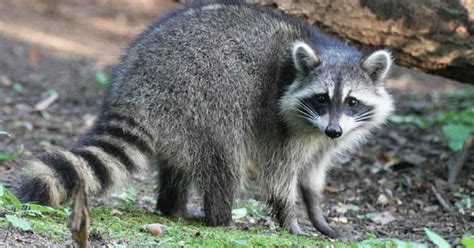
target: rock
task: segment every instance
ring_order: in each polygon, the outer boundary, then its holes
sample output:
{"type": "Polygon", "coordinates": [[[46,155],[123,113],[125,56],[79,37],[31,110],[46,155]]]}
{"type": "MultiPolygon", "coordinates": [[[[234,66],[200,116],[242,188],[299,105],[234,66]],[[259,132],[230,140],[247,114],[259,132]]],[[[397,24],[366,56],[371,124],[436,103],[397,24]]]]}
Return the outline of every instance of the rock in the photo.
{"type": "Polygon", "coordinates": [[[332,218],[332,221],[338,223],[346,224],[348,223],[348,219],[346,217],[342,216],[338,217],[336,217],[332,218]]]}
{"type": "Polygon", "coordinates": [[[110,213],[112,216],[118,216],[124,214],[122,212],[116,209],[112,209],[110,213]]]}
{"type": "Polygon", "coordinates": [[[377,200],[377,204],[381,205],[385,205],[389,203],[389,199],[383,194],[382,194],[378,196],[377,200]]]}
{"type": "Polygon", "coordinates": [[[150,233],[156,236],[160,236],[165,230],[166,228],[167,227],[163,225],[158,223],[155,223],[151,224],[147,224],[142,226],[141,229],[143,231],[145,231],[150,233]]]}

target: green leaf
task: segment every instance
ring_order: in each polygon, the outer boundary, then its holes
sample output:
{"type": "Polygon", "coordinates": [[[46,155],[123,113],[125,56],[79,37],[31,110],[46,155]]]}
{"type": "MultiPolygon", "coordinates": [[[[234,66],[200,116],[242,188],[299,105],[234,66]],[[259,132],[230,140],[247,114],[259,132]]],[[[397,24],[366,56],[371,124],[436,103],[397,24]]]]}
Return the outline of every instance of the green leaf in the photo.
{"type": "Polygon", "coordinates": [[[8,132],[0,130],[0,136],[6,136],[11,137],[11,136],[8,132]]]}
{"type": "Polygon", "coordinates": [[[23,91],[24,89],[24,88],[23,84],[19,82],[14,82],[16,83],[13,83],[12,87],[14,91],[19,92],[23,91]]]}
{"type": "Polygon", "coordinates": [[[8,153],[0,153],[0,162],[3,161],[15,158],[19,156],[23,151],[23,146],[22,146],[14,152],[8,153]]]}
{"type": "Polygon", "coordinates": [[[454,151],[458,151],[462,149],[464,143],[468,138],[470,134],[470,133],[474,132],[474,126],[468,126],[461,124],[449,124],[442,127],[443,134],[449,139],[449,147],[454,151]]]}
{"type": "Polygon", "coordinates": [[[5,215],[5,219],[15,227],[20,228],[20,229],[25,231],[30,230],[32,229],[29,223],[26,221],[13,215],[7,215],[9,214],[5,215]]]}
{"type": "Polygon", "coordinates": [[[19,216],[27,215],[37,217],[45,217],[45,216],[42,212],[34,210],[23,210],[19,212],[18,213],[19,216]]]}
{"type": "Polygon", "coordinates": [[[372,239],[376,239],[377,237],[377,235],[373,233],[369,233],[371,232],[367,233],[366,238],[366,239],[370,239],[368,240],[372,239]]]}
{"type": "Polygon", "coordinates": [[[468,196],[464,196],[463,198],[455,202],[455,204],[456,208],[461,209],[470,209],[472,206],[471,198],[468,196]]]}
{"type": "Polygon", "coordinates": [[[20,201],[18,200],[16,196],[15,196],[6,188],[2,185],[2,189],[3,193],[1,197],[0,198],[0,207],[4,207],[15,212],[20,210],[22,205],[20,201]]]}
{"type": "Polygon", "coordinates": [[[39,216],[44,217],[46,213],[47,214],[54,214],[62,217],[66,217],[70,215],[64,210],[66,209],[58,209],[48,206],[44,206],[33,203],[25,203],[27,204],[23,204],[22,210],[18,213],[31,215],[35,216],[39,216]]]}
{"type": "Polygon", "coordinates": [[[4,188],[3,184],[0,184],[0,199],[3,198],[4,192],[4,188]]]}
{"type": "Polygon", "coordinates": [[[345,204],[341,205],[342,210],[343,209],[347,209],[345,210],[350,211],[358,212],[360,209],[360,207],[356,205],[352,204],[345,204]]]}
{"type": "Polygon", "coordinates": [[[431,230],[427,228],[424,228],[424,230],[429,239],[438,247],[441,248],[450,248],[451,246],[445,239],[438,234],[431,230]]]}
{"type": "Polygon", "coordinates": [[[413,242],[408,242],[393,238],[378,238],[376,239],[371,239],[362,241],[356,244],[356,248],[364,248],[383,247],[387,247],[406,248],[425,248],[429,247],[427,245],[413,242]]]}
{"type": "Polygon", "coordinates": [[[95,81],[101,86],[105,88],[107,88],[109,85],[109,81],[108,76],[105,72],[101,71],[100,71],[95,74],[95,81]]]}
{"type": "Polygon", "coordinates": [[[409,241],[408,242],[396,239],[392,239],[394,242],[396,247],[399,248],[428,248],[428,246],[424,244],[418,243],[413,242],[409,241]]]}
{"type": "Polygon", "coordinates": [[[157,198],[153,197],[147,195],[143,197],[142,196],[142,200],[147,203],[150,204],[154,204],[156,203],[156,199],[157,198]]]}
{"type": "Polygon", "coordinates": [[[57,89],[51,88],[48,89],[42,93],[43,96],[48,97],[53,95],[57,95],[59,94],[57,89]]]}
{"type": "Polygon", "coordinates": [[[474,248],[474,236],[463,236],[461,240],[461,244],[466,248],[474,248]]]}
{"type": "Polygon", "coordinates": [[[415,124],[419,127],[423,129],[427,128],[430,123],[427,119],[417,116],[411,115],[409,116],[393,115],[388,119],[392,122],[397,123],[410,123],[415,124]]]}
{"type": "Polygon", "coordinates": [[[232,217],[235,221],[235,219],[240,219],[244,218],[247,214],[247,209],[245,208],[239,208],[237,209],[233,209],[232,212],[232,217]]]}
{"type": "Polygon", "coordinates": [[[234,240],[234,244],[235,243],[239,245],[245,245],[249,242],[247,240],[243,240],[241,239],[239,240],[234,240]]]}
{"type": "Polygon", "coordinates": [[[268,212],[266,211],[265,207],[262,206],[261,202],[258,201],[254,199],[248,199],[250,200],[246,201],[243,207],[245,207],[249,213],[255,216],[259,217],[263,219],[267,219],[270,217],[268,212]]]}
{"type": "Polygon", "coordinates": [[[52,207],[39,205],[38,204],[30,203],[26,203],[25,205],[24,203],[24,208],[28,209],[26,210],[37,211],[43,213],[55,213],[57,210],[52,207]]]}
{"type": "Polygon", "coordinates": [[[449,111],[443,112],[436,116],[435,121],[435,122],[443,124],[451,123],[462,124],[470,125],[474,124],[474,108],[472,109],[468,109],[458,112],[460,111],[456,112],[449,111]]]}

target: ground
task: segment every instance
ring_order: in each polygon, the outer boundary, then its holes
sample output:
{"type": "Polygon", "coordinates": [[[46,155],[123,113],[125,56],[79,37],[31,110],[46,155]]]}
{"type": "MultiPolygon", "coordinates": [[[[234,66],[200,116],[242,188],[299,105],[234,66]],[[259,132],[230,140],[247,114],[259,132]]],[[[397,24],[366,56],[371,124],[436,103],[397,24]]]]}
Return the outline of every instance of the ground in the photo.
{"type": "MultiPolygon", "coordinates": [[[[470,201],[474,193],[474,153],[470,154],[454,189],[446,187],[447,169],[457,155],[448,148],[448,141],[443,135],[439,125],[404,123],[394,120],[379,130],[368,143],[337,162],[329,177],[325,193],[324,209],[332,225],[343,233],[343,242],[332,243],[318,235],[316,231],[306,226],[312,237],[297,237],[279,231],[264,211],[261,204],[251,199],[263,199],[255,190],[244,190],[236,205],[236,220],[233,226],[225,229],[207,228],[196,222],[167,219],[153,212],[154,184],[149,177],[140,178],[130,187],[110,196],[93,199],[91,240],[97,244],[149,244],[240,245],[306,245],[318,246],[330,244],[344,246],[371,237],[392,238],[428,244],[424,228],[432,229],[453,244],[458,244],[462,236],[474,230],[474,213],[470,201]],[[164,235],[157,237],[139,231],[141,225],[157,222],[168,226],[164,235]],[[447,202],[457,206],[452,213],[442,207],[435,191],[447,202]],[[459,207],[458,203],[468,199],[469,206],[459,207]],[[242,213],[241,209],[247,209],[248,213],[242,213]]],[[[122,0],[114,1],[52,1],[3,0],[0,4],[0,130],[7,131],[11,136],[0,135],[0,153],[12,152],[23,147],[20,157],[0,162],[0,178],[7,187],[16,185],[15,177],[25,161],[54,146],[66,147],[88,128],[97,112],[107,83],[106,76],[118,61],[126,44],[156,16],[179,5],[170,1],[149,0],[137,1],[122,0]],[[44,110],[37,104],[57,93],[58,98],[44,110]]],[[[429,118],[460,102],[472,103],[473,92],[471,87],[399,67],[389,81],[390,92],[395,96],[398,116],[418,116],[429,118]],[[454,96],[452,92],[465,92],[454,96]]],[[[65,217],[57,216],[53,218],[28,218],[33,225],[33,231],[21,231],[0,220],[0,245],[30,245],[72,244],[68,231],[64,225],[65,217]]],[[[197,196],[193,204],[200,201],[197,196]]]]}

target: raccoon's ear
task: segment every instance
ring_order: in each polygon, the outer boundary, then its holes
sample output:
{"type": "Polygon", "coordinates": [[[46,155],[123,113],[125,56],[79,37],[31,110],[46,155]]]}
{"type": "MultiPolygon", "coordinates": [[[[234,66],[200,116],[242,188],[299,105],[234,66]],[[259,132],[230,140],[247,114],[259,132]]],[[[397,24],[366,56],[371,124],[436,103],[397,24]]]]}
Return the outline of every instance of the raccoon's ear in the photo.
{"type": "Polygon", "coordinates": [[[378,82],[384,80],[387,76],[392,66],[393,62],[392,56],[390,52],[386,50],[379,50],[374,52],[365,58],[362,62],[362,67],[373,81],[378,82]]]}
{"type": "Polygon", "coordinates": [[[305,43],[300,41],[296,41],[293,45],[292,50],[292,57],[294,65],[297,70],[302,73],[307,73],[309,72],[315,68],[321,63],[320,58],[316,55],[314,51],[310,46],[305,43]]]}

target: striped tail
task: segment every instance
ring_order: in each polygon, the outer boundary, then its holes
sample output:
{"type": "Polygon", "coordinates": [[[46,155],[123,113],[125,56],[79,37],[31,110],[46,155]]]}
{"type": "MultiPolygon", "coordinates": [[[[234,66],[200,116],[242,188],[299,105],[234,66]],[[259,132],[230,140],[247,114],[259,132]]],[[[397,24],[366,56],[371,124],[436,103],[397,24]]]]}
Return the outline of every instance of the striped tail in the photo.
{"type": "Polygon", "coordinates": [[[78,166],[85,180],[86,192],[90,195],[97,195],[102,194],[115,187],[120,186],[127,182],[131,176],[144,171],[154,157],[154,141],[150,131],[143,124],[125,115],[113,113],[109,113],[98,118],[93,128],[78,142],[68,151],[62,150],[45,153],[36,160],[29,163],[25,169],[24,177],[18,190],[18,195],[23,202],[35,202],[45,205],[57,205],[65,203],[71,199],[73,190],[77,182],[78,175],[72,166],[78,166]]]}

